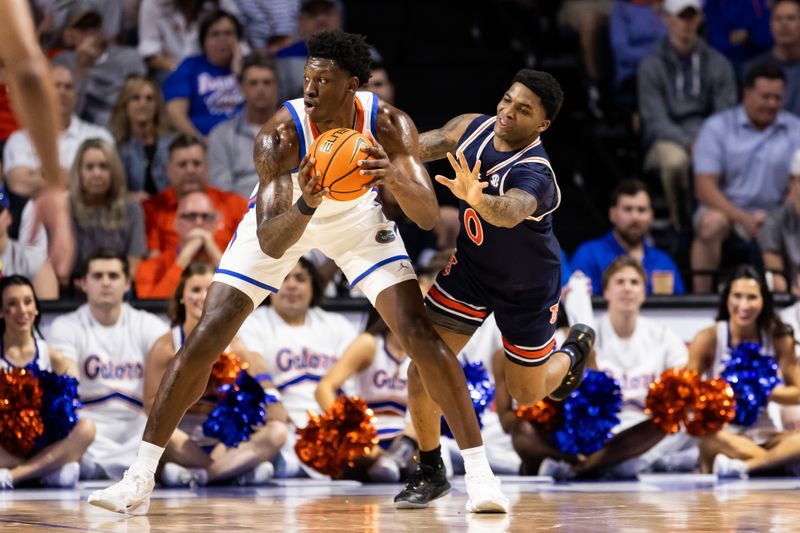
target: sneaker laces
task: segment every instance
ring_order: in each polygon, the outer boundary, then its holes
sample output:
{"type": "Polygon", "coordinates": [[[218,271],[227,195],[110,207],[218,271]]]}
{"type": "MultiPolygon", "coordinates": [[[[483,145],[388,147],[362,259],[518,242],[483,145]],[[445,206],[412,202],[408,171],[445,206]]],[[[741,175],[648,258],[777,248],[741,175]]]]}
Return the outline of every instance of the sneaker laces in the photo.
{"type": "Polygon", "coordinates": [[[435,473],[434,469],[425,465],[420,464],[416,470],[410,475],[406,484],[406,489],[415,489],[419,488],[428,482],[427,477],[435,473]]]}

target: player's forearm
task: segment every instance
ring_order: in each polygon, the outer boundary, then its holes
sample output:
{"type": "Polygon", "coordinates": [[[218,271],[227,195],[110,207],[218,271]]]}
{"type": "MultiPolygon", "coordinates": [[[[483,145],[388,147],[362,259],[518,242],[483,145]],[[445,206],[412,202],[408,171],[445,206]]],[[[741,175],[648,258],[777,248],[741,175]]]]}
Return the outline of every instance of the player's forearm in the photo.
{"type": "Polygon", "coordinates": [[[299,210],[297,204],[293,204],[289,209],[273,218],[258,221],[257,235],[259,244],[263,252],[270,257],[278,259],[295,243],[301,238],[312,216],[302,214],[299,210]]]}
{"type": "Polygon", "coordinates": [[[448,152],[453,152],[456,147],[456,143],[451,140],[442,129],[436,129],[421,134],[419,139],[420,151],[420,157],[423,162],[428,162],[443,159],[448,152]]]}
{"type": "Polygon", "coordinates": [[[403,212],[421,228],[425,230],[431,230],[436,226],[439,216],[439,208],[433,190],[416,183],[407,183],[391,185],[391,190],[398,202],[403,212]]]}
{"type": "Polygon", "coordinates": [[[511,228],[516,226],[526,219],[535,209],[531,210],[528,204],[517,198],[506,196],[494,196],[483,193],[480,203],[472,206],[481,217],[485,221],[495,226],[500,227],[511,228]]]}

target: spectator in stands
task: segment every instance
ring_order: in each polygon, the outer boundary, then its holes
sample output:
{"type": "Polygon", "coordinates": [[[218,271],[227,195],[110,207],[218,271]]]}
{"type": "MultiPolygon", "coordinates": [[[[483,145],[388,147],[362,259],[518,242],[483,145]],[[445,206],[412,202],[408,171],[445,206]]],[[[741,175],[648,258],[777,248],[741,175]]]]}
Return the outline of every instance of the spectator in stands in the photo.
{"type": "MultiPolygon", "coordinates": [[[[41,10],[40,14],[43,20],[48,21],[52,29],[58,34],[63,33],[63,43],[68,47],[75,46],[79,37],[75,35],[71,22],[83,13],[89,11],[95,11],[101,16],[103,37],[109,41],[116,42],[123,27],[124,19],[124,2],[117,0],[76,0],[67,2],[48,0],[34,0],[31,4],[35,4],[41,10]]],[[[39,31],[45,29],[40,27],[39,31]]]]}
{"type": "Polygon", "coordinates": [[[176,248],[165,250],[160,254],[143,262],[136,276],[136,293],[141,298],[170,298],[179,284],[181,274],[190,263],[198,261],[217,265],[222,255],[222,250],[214,240],[214,231],[219,215],[207,194],[198,191],[187,194],[179,200],[175,220],[175,229],[179,240],[176,248]]]}
{"type": "Polygon", "coordinates": [[[243,111],[214,127],[209,136],[208,155],[210,184],[219,189],[236,193],[245,198],[251,197],[259,180],[253,161],[253,148],[256,136],[260,129],[274,114],[278,104],[278,88],[274,63],[261,55],[255,54],[244,61],[241,72],[238,77],[240,90],[245,100],[243,111]]]}
{"type": "Polygon", "coordinates": [[[162,94],[158,86],[152,81],[141,75],[134,75],[127,78],[112,112],[110,127],[114,135],[127,180],[128,193],[132,198],[142,201],[166,189],[169,184],[166,172],[169,145],[173,137],[170,133],[162,94]]]}
{"type": "Polygon", "coordinates": [[[235,0],[239,13],[239,18],[243,25],[245,38],[249,44],[254,50],[268,51],[273,52],[276,45],[283,47],[279,43],[287,44],[287,42],[296,32],[298,20],[300,0],[277,1],[269,0],[235,0]]]}
{"type": "MultiPolygon", "coordinates": [[[[218,440],[204,436],[203,424],[216,404],[214,395],[206,395],[187,411],[166,446],[160,478],[163,485],[172,486],[202,485],[232,479],[237,485],[261,485],[273,476],[274,468],[270,460],[276,456],[286,440],[287,430],[285,410],[277,414],[274,404],[267,406],[266,424],[255,429],[254,433],[235,447],[227,447],[218,440]]],[[[149,353],[145,367],[144,396],[145,411],[150,410],[163,376],[169,363],[198,322],[203,311],[206,294],[211,283],[215,267],[209,263],[196,262],[188,265],[180,276],[179,282],[169,302],[168,314],[172,324],[171,331],[160,337],[149,353]]],[[[248,365],[247,371],[252,377],[269,384],[264,361],[259,357],[251,354],[238,338],[234,338],[226,351],[233,353],[248,365]]]]}
{"type": "Polygon", "coordinates": [[[800,148],[793,155],[791,164],[786,201],[776,209],[770,211],[760,235],[759,241],[763,254],[764,268],[773,273],[773,291],[778,292],[785,292],[789,291],[796,296],[800,296],[800,148]]]}
{"type": "Polygon", "coordinates": [[[653,213],[649,194],[644,183],[638,180],[626,180],[617,185],[612,194],[609,212],[609,219],[613,227],[607,235],[581,244],[573,255],[570,266],[575,271],[581,271],[591,279],[593,294],[601,294],[603,273],[617,256],[628,255],[642,262],[647,275],[646,284],[646,294],[684,294],[684,287],[680,273],[674,262],[667,253],[649,245],[646,241],[653,219],[653,213]]]}
{"type": "Polygon", "coordinates": [[[202,50],[201,54],[188,57],[165,79],[163,87],[169,119],[177,131],[204,139],[214,126],[237,113],[241,108],[243,100],[236,78],[242,64],[242,55],[239,44],[242,37],[241,25],[235,16],[225,11],[218,10],[213,12],[203,19],[200,25],[198,37],[202,50]]]}
{"type": "Polygon", "coordinates": [[[139,11],[138,38],[138,52],[156,79],[161,80],[170,73],[186,58],[201,52],[201,48],[198,44],[198,31],[199,21],[213,11],[220,8],[232,13],[236,10],[235,0],[141,0],[139,11]]]}
{"type": "MultiPolygon", "coordinates": [[[[9,234],[9,228],[13,222],[8,195],[2,186],[0,186],[0,278],[15,275],[23,276],[31,280],[37,295],[40,299],[51,300],[58,299],[59,295],[58,281],[52,266],[47,259],[47,244],[44,232],[40,227],[33,242],[30,241],[30,228],[25,228],[22,239],[13,239],[9,234]]],[[[27,214],[30,219],[30,208],[27,214]]]]}
{"type": "Polygon", "coordinates": [[[304,428],[308,422],[307,410],[319,411],[314,395],[317,385],[355,338],[356,332],[352,324],[342,315],[324,310],[318,307],[322,297],[323,286],[313,263],[301,257],[299,262],[286,277],[277,293],[270,298],[271,305],[258,307],[247,319],[241,328],[238,336],[250,350],[260,355],[265,361],[273,382],[280,392],[282,405],[287,409],[292,426],[280,456],[279,466],[276,470],[276,477],[295,477],[301,474],[301,469],[306,470],[300,463],[294,451],[295,435],[294,428],[304,428]]]}
{"type": "Polygon", "coordinates": [[[785,76],[780,68],[772,64],[763,64],[752,69],[745,75],[743,103],[735,108],[715,114],[705,121],[699,134],[694,153],[695,195],[700,205],[695,214],[695,235],[691,251],[692,270],[698,271],[694,278],[694,292],[710,292],[712,278],[703,272],[714,271],[720,266],[722,243],[734,231],[741,239],[750,240],[758,238],[769,211],[778,207],[785,195],[791,157],[800,146],[800,118],[782,110],[782,101],[785,90],[785,76]]]}
{"type": "Polygon", "coordinates": [[[159,194],[150,198],[143,203],[145,217],[148,248],[152,254],[168,251],[175,251],[179,241],[175,228],[175,221],[178,202],[189,193],[198,191],[207,193],[219,215],[214,228],[215,242],[220,249],[224,250],[247,209],[247,203],[237,194],[223,191],[207,186],[208,178],[206,148],[200,140],[191,136],[179,135],[170,143],[167,170],[170,186],[159,194]]]}
{"type": "Polygon", "coordinates": [[[85,407],[81,415],[94,421],[96,428],[96,438],[81,461],[81,477],[87,479],[105,478],[119,479],[135,457],[146,420],[143,410],[144,367],[147,355],[160,336],[168,331],[167,325],[155,315],[135,309],[124,302],[124,295],[131,289],[127,260],[124,254],[101,249],[94,252],[86,262],[80,284],[87,297],[87,302],[75,311],[58,317],[53,321],[48,334],[49,343],[74,362],[79,370],[78,392],[85,407]]]}
{"type": "Polygon", "coordinates": [[[89,139],[80,146],[70,173],[69,196],[76,243],[76,265],[83,265],[94,250],[100,248],[112,250],[126,256],[131,272],[135,273],[143,257],[147,255],[145,236],[144,217],[140,203],[128,197],[122,165],[113,145],[101,139],[89,139]]]}
{"type": "Polygon", "coordinates": [[[108,126],[112,109],[127,76],[133,74],[142,74],[146,71],[145,66],[133,47],[111,44],[103,33],[102,16],[97,9],[80,10],[71,18],[70,23],[74,39],[74,50],[62,52],[55,57],[52,63],[66,65],[75,73],[79,96],[77,108],[78,115],[84,120],[104,127],[108,126]]]}
{"type": "Polygon", "coordinates": [[[770,0],[706,0],[704,8],[708,43],[715,49],[727,57],[735,67],[738,72],[747,61],[769,49],[774,44],[770,30],[770,0]]]}
{"type": "Polygon", "coordinates": [[[279,82],[280,101],[301,97],[303,93],[304,70],[307,57],[307,40],[316,33],[326,31],[343,29],[342,16],[340,4],[334,0],[301,0],[300,4],[297,31],[293,41],[276,52],[276,64],[279,82]]]}
{"type": "MultiPolygon", "coordinates": [[[[73,71],[63,65],[53,65],[52,74],[60,106],[60,118],[62,129],[59,139],[59,161],[66,174],[72,165],[79,146],[88,138],[101,138],[113,144],[112,135],[105,129],[82,120],[74,114],[78,98],[73,71]]],[[[12,193],[27,198],[34,196],[41,190],[45,183],[41,175],[41,165],[26,130],[19,130],[12,134],[5,146],[3,159],[6,185],[12,193]]]]}
{"type": "Polygon", "coordinates": [[[390,104],[394,105],[394,86],[385,67],[381,63],[376,63],[371,66],[369,79],[363,89],[370,91],[378,95],[381,100],[390,104]]]}
{"type": "Polygon", "coordinates": [[[578,33],[582,59],[589,85],[588,92],[588,101],[589,111],[599,119],[602,115],[600,104],[601,58],[598,45],[601,33],[607,27],[608,17],[614,4],[614,0],[564,0],[558,15],[560,27],[566,27],[578,33]]]}
{"type": "Polygon", "coordinates": [[[772,50],[752,60],[747,66],[745,71],[754,66],[766,62],[771,62],[779,66],[783,69],[786,79],[783,108],[800,117],[800,0],[773,0],[770,23],[774,44],[772,50]]]}
{"type": "Polygon", "coordinates": [[[538,471],[540,475],[550,475],[558,479],[589,476],[605,473],[623,478],[634,477],[640,472],[656,468],[674,470],[693,471],[697,457],[697,447],[684,432],[668,436],[663,430],[653,424],[643,410],[649,387],[665,370],[684,367],[688,359],[687,347],[677,335],[662,325],[639,315],[645,299],[646,274],[640,262],[630,256],[622,256],[615,259],[603,273],[603,296],[607,303],[607,313],[599,320],[594,351],[594,367],[614,377],[621,387],[623,406],[618,416],[621,422],[611,430],[615,435],[601,450],[584,458],[569,457],[553,449],[536,433],[529,432],[529,440],[515,439],[526,446],[529,456],[526,462],[534,463],[527,467],[528,472],[536,472],[536,461],[542,461],[538,471]],[[542,452],[547,450],[546,458],[542,459],[542,452]],[[549,457],[561,458],[559,462],[549,457]]]}
{"type": "Polygon", "coordinates": [[[665,0],[664,7],[668,35],[640,64],[638,78],[638,102],[643,132],[643,142],[646,149],[645,169],[659,172],[668,203],[671,223],[676,227],[689,220],[691,201],[689,193],[691,158],[696,137],[704,119],[710,115],[735,105],[737,98],[736,82],[733,70],[726,58],[708,46],[697,34],[703,19],[701,0],[665,0]]]}
{"type": "MultiPolygon", "coordinates": [[[[18,368],[34,369],[77,377],[76,363],[45,342],[39,330],[40,317],[40,305],[31,283],[26,277],[15,275],[5,275],[0,282],[0,338],[3,348],[0,358],[0,370],[10,370],[18,368]]],[[[66,436],[43,448],[37,445],[32,456],[28,457],[0,448],[0,490],[14,488],[14,485],[30,479],[39,479],[43,486],[74,487],[79,478],[79,460],[94,439],[95,429],[93,422],[81,412],[79,419],[66,436]]],[[[28,398],[8,398],[3,401],[12,403],[3,407],[15,409],[14,402],[22,400],[29,405],[28,398]]],[[[3,432],[9,431],[4,422],[3,432]]]]}
{"type": "Polygon", "coordinates": [[[641,61],[668,32],[661,14],[661,0],[647,0],[641,1],[619,0],[615,2],[609,17],[609,34],[614,63],[614,75],[615,99],[622,103],[632,103],[635,99],[637,70],[641,61]]]}
{"type": "MultiPolygon", "coordinates": [[[[742,342],[759,344],[759,354],[774,357],[778,364],[782,382],[770,394],[768,401],[783,405],[800,405],[800,376],[791,329],[781,322],[776,313],[772,296],[761,273],[748,264],[737,268],[720,294],[716,324],[700,331],[690,343],[687,369],[697,371],[703,379],[717,378],[726,367],[733,351],[742,342]]],[[[704,473],[714,472],[719,478],[746,478],[751,473],[773,474],[782,469],[796,477],[800,460],[800,431],[781,432],[769,409],[762,408],[756,421],[748,426],[730,424],[720,431],[703,436],[700,443],[700,470],[704,473]]]]}

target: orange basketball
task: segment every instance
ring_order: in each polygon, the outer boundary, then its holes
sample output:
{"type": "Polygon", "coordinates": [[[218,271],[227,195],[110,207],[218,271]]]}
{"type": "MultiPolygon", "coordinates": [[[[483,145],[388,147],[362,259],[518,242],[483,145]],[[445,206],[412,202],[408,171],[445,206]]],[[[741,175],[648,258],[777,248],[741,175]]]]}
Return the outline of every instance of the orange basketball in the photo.
{"type": "Polygon", "coordinates": [[[357,131],[346,128],[340,128],[327,131],[318,136],[308,151],[315,160],[315,171],[320,173],[319,189],[326,187],[330,190],[325,196],[331,199],[341,201],[354,199],[369,191],[361,187],[374,179],[373,175],[361,175],[358,160],[374,158],[360,148],[365,145],[373,146],[369,139],[357,131]]]}

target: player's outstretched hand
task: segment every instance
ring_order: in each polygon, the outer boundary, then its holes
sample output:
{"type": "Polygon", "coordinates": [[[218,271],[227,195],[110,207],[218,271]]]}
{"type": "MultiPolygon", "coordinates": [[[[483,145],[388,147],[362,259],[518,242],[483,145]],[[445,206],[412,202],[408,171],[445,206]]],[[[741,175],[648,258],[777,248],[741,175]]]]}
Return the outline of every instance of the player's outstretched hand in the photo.
{"type": "Polygon", "coordinates": [[[395,168],[381,144],[375,139],[371,132],[367,132],[367,137],[374,146],[362,145],[360,149],[368,154],[371,158],[359,160],[360,172],[363,175],[373,175],[375,178],[361,188],[368,189],[378,185],[391,185],[396,175],[395,168]]]}
{"type": "Polygon", "coordinates": [[[328,192],[328,188],[323,188],[319,186],[321,176],[315,169],[315,159],[306,154],[300,164],[298,175],[298,181],[304,201],[309,207],[314,208],[318,207],[322,202],[324,195],[328,192]]]}
{"type": "Polygon", "coordinates": [[[474,168],[470,170],[463,152],[458,151],[458,161],[449,151],[447,154],[448,159],[456,174],[452,180],[440,175],[435,176],[436,181],[450,189],[456,197],[467,202],[471,207],[479,207],[483,200],[483,190],[488,186],[488,182],[479,182],[479,176],[481,164],[480,160],[477,161],[474,168]]]}

